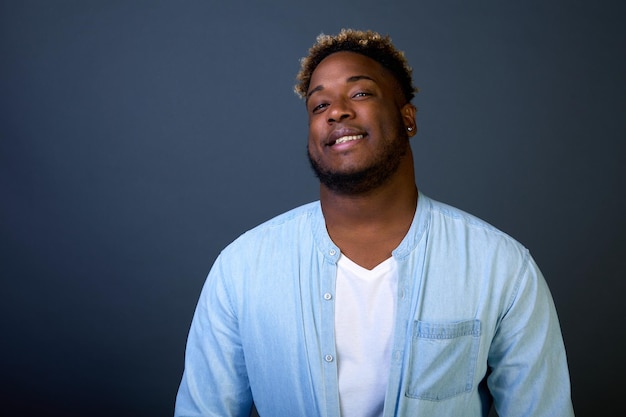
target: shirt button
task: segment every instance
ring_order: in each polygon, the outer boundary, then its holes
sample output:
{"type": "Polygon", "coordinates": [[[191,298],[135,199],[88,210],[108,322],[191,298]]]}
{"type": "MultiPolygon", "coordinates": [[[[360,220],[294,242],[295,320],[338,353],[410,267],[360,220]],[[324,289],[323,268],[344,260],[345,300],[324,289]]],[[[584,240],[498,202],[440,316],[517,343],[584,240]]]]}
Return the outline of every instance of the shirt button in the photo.
{"type": "Polygon", "coordinates": [[[332,294],[329,293],[325,293],[323,296],[324,299],[328,301],[332,299],[332,294]]]}
{"type": "Polygon", "coordinates": [[[329,354],[327,356],[326,354],[324,358],[326,362],[332,362],[333,360],[333,356],[329,354]]]}
{"type": "Polygon", "coordinates": [[[336,254],[336,250],[334,249],[330,249],[329,251],[329,255],[332,256],[334,256],[336,254]]]}

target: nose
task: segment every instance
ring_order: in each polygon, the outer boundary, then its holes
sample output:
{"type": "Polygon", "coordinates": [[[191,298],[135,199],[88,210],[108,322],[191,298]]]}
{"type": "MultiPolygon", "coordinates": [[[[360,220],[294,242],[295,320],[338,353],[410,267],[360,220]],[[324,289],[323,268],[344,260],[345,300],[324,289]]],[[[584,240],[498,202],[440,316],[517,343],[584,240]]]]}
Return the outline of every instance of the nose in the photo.
{"type": "Polygon", "coordinates": [[[327,122],[330,123],[340,122],[346,119],[352,118],[355,114],[353,109],[351,105],[344,99],[340,99],[342,100],[337,100],[331,104],[329,111],[327,113],[328,117],[327,122]]]}

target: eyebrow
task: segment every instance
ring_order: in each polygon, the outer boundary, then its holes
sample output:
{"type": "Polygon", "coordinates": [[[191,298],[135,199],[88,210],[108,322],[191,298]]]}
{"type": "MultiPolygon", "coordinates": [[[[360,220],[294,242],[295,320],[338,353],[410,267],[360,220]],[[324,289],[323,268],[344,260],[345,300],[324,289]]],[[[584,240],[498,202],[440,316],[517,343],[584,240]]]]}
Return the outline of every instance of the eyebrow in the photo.
{"type": "MultiPolygon", "coordinates": [[[[351,83],[356,82],[363,79],[368,80],[375,82],[377,81],[371,77],[364,75],[353,75],[355,76],[351,76],[346,79],[346,83],[351,83]]],[[[308,93],[306,97],[306,101],[315,93],[324,90],[324,86],[322,85],[318,85],[310,91],[308,93]]]]}

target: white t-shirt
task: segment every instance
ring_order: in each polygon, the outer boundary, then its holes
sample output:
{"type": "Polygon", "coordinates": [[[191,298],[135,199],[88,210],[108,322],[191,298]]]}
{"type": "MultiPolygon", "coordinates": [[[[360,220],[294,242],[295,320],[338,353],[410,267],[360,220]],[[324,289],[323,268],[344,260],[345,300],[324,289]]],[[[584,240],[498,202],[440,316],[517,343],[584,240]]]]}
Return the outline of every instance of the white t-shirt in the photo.
{"type": "Polygon", "coordinates": [[[390,365],[396,300],[397,296],[397,274],[396,263],[393,258],[389,258],[370,271],[358,265],[342,254],[338,262],[335,302],[335,328],[340,404],[342,417],[382,417],[390,365]]]}

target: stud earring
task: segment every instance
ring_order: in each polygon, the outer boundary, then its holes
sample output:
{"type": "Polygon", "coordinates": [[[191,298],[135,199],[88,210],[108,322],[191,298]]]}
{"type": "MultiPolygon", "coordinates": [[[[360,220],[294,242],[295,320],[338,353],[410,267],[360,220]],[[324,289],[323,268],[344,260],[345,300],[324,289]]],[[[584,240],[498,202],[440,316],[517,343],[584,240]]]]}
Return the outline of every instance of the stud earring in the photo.
{"type": "Polygon", "coordinates": [[[414,131],[413,130],[413,128],[411,127],[407,127],[407,130],[410,132],[414,131]]]}

